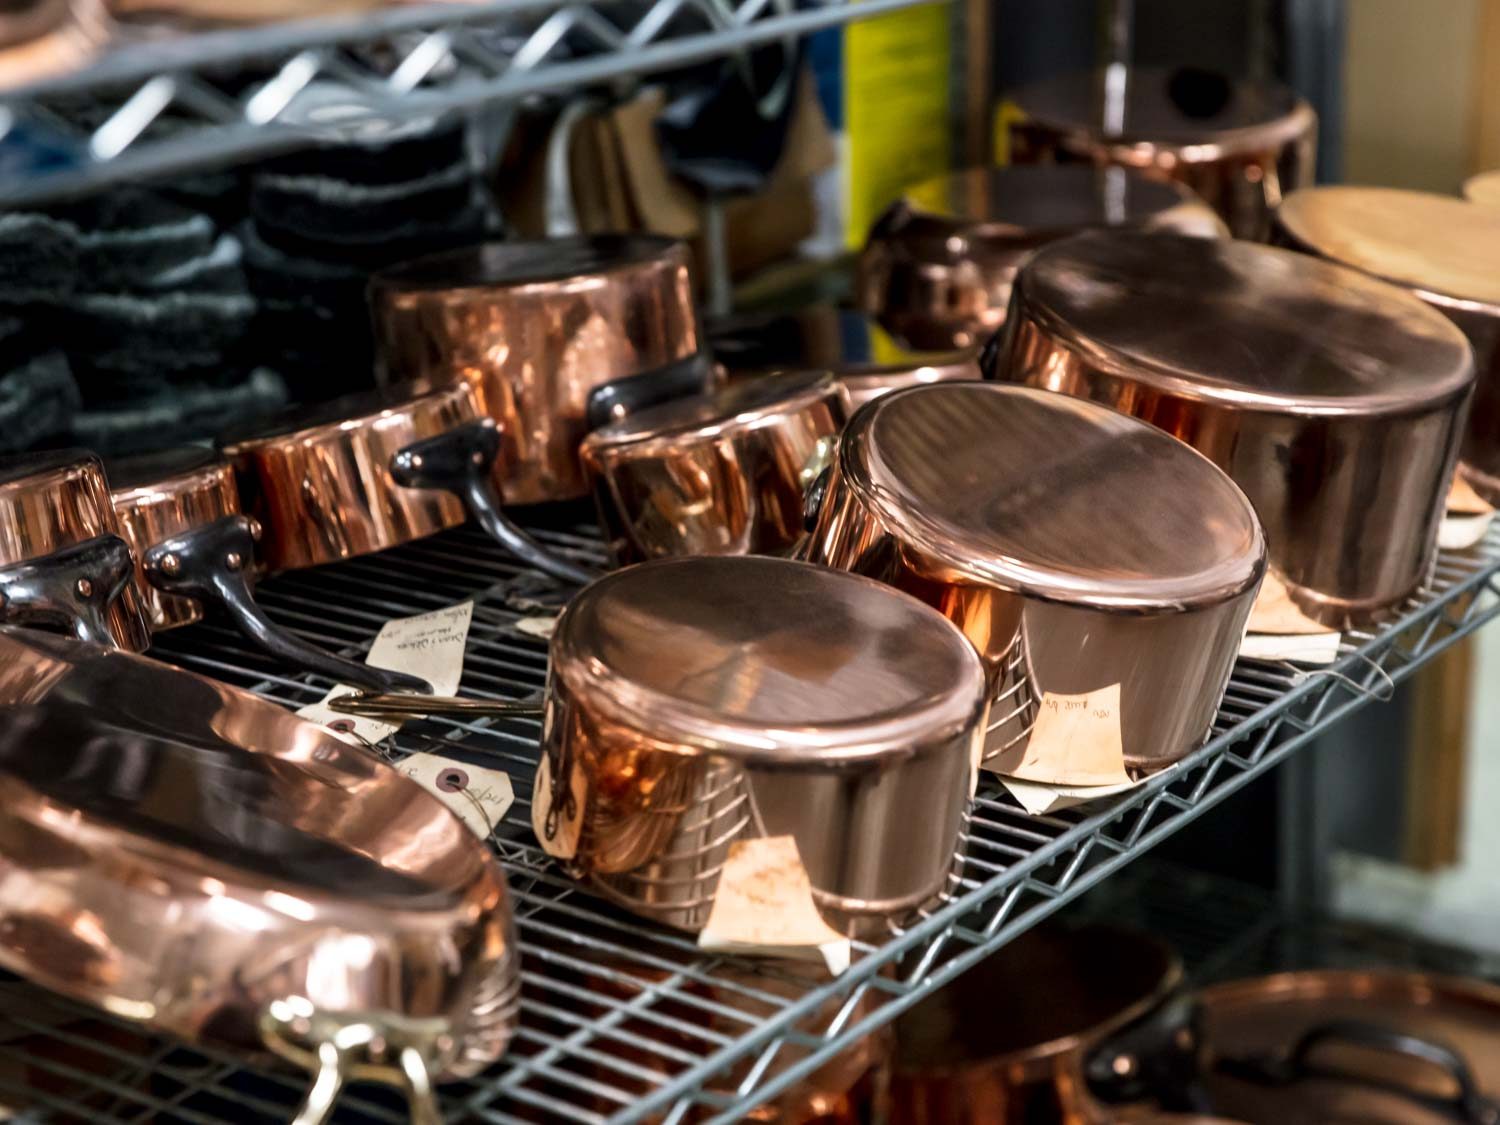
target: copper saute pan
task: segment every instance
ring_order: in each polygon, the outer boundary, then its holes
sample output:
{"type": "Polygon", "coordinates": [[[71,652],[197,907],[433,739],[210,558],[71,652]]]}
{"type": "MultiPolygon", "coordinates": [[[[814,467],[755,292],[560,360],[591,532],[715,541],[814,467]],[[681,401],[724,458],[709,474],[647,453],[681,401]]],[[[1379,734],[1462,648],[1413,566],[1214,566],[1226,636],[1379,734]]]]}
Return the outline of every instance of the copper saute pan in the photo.
{"type": "Polygon", "coordinates": [[[1304,612],[1336,628],[1378,617],[1413,594],[1429,572],[1474,377],[1469,344],[1446,319],[1396,287],[1311,257],[1242,242],[1121,233],[1081,235],[1041,250],[1017,277],[1010,319],[986,369],[995,378],[1076,396],[1138,416],[1192,445],[1222,467],[1248,495],[1266,529],[1272,567],[1304,612]]]}
{"type": "Polygon", "coordinates": [[[431,1082],[474,1074],[500,1056],[514,1027],[519,995],[518,959],[504,877],[485,845],[425,790],[361,749],[248,693],[136,656],[26,630],[0,629],[0,796],[0,962],[40,985],[196,1043],[293,1060],[317,1074],[298,1121],[322,1122],[344,1080],[375,1077],[407,1090],[415,1122],[438,1122],[431,1082]]]}

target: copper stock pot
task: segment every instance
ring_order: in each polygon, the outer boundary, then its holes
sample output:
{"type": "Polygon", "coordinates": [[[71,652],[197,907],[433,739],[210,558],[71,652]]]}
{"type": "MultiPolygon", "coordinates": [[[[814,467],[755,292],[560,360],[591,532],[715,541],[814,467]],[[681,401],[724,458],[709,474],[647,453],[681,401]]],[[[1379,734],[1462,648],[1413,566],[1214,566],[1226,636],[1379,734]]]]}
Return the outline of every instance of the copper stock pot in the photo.
{"type": "Polygon", "coordinates": [[[1188,67],[1171,70],[1114,66],[1094,71],[1065,74],[1026,86],[1007,96],[1022,116],[1009,127],[1010,159],[1017,164],[1078,162],[1132,168],[1185,184],[1221,216],[1236,239],[1264,240],[1269,236],[1273,214],[1284,196],[1314,179],[1317,117],[1310,105],[1285,86],[1266,80],[1232,80],[1216,73],[1188,67]]]}
{"type": "Polygon", "coordinates": [[[899,340],[914,347],[931,349],[977,347],[1003,323],[1015,273],[1036,248],[1081,230],[1103,228],[1167,230],[1206,237],[1228,236],[1223,221],[1186,187],[1122,168],[1069,165],[971,168],[910,187],[873,225],[858,266],[858,302],[899,340]]]}
{"type": "Polygon", "coordinates": [[[1252,500],[1266,531],[1272,567],[1304,613],[1333,626],[1375,618],[1413,594],[1429,572],[1474,376],[1469,346],[1460,332],[1421,302],[1387,283],[1289,251],[1245,243],[1123,234],[1081,236],[1039,252],[1017,278],[1010,320],[986,368],[994,377],[1087,399],[1145,419],[1198,449],[1226,470],[1252,500]]]}

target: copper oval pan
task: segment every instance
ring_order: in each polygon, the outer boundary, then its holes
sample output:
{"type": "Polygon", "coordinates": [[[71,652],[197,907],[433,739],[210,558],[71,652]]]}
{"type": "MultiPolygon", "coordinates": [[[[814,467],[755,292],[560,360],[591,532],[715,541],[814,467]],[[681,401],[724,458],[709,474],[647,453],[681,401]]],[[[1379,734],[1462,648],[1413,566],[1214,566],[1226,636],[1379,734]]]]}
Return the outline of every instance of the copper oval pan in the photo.
{"type": "Polygon", "coordinates": [[[1030,85],[1007,95],[1023,116],[1010,127],[1010,157],[1016,164],[1077,162],[1133,168],[1184,183],[1220,215],[1236,238],[1264,241],[1270,235],[1273,213],[1285,195],[1314,180],[1317,119],[1312,107],[1281,83],[1230,78],[1188,66],[1174,70],[1121,67],[1066,74],[1030,85]]]}
{"type": "Polygon", "coordinates": [[[1304,612],[1335,627],[1376,618],[1417,590],[1430,567],[1473,381],[1473,363],[1465,337],[1441,316],[1394,286],[1310,257],[1248,243],[1123,234],[1081,236],[1041,251],[1018,277],[1010,323],[989,368],[994,377],[1092,400],[1145,419],[1200,450],[1226,470],[1250,497],[1266,529],[1272,566],[1304,612]]]}
{"type": "Polygon", "coordinates": [[[1500,504],[1500,268],[1500,212],[1447,197],[1402,190],[1343,186],[1302,190],[1289,197],[1277,217],[1278,233],[1288,245],[1366,272],[1405,288],[1448,317],[1467,335],[1474,352],[1478,377],[1460,461],[1463,476],[1490,504],[1500,504]]]}
{"type": "Polygon", "coordinates": [[[286,1056],[318,1074],[299,1121],[322,1121],[344,1079],[377,1078],[409,1089],[415,1120],[437,1121],[429,1082],[474,1074],[502,1054],[514,1027],[519,995],[518,959],[504,877],[485,845],[428,793],[373,756],[251,694],[139,657],[27,631],[0,629],[0,700],[6,708],[0,752],[0,963],[48,988],[188,1040],[240,1052],[286,1056]]]}
{"type": "Polygon", "coordinates": [[[916,348],[947,349],[978,346],[1003,323],[1015,273],[1036,248],[1082,230],[1107,228],[1166,230],[1205,237],[1225,237],[1229,232],[1217,215],[1185,186],[1117,167],[1033,166],[969,169],[924,182],[908,190],[874,223],[859,263],[858,300],[897,340],[916,348]]]}
{"type": "Polygon", "coordinates": [[[894,392],[860,409],[842,435],[803,557],[886,581],[939,609],[963,629],[986,663],[993,699],[986,760],[1002,771],[1061,783],[1102,784],[1095,761],[1067,766],[1032,760],[1031,733],[1041,711],[1104,710],[1087,737],[1115,754],[1115,770],[1154,771],[1201,745],[1217,711],[1265,565],[1265,543],[1259,522],[1242,492],[1211,462],[1134,418],[1048,392],[983,383],[941,383],[894,392]]]}

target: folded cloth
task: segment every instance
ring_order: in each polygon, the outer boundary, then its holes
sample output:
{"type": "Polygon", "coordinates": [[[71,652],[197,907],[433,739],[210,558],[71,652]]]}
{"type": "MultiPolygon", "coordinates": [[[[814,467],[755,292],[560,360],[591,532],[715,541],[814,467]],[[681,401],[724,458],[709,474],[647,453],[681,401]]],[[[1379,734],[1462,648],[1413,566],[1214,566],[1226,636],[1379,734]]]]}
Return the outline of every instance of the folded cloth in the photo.
{"type": "Polygon", "coordinates": [[[255,300],[247,293],[202,293],[187,291],[170,291],[157,294],[75,293],[64,321],[70,353],[94,368],[134,372],[164,369],[178,371],[221,364],[227,355],[239,351],[255,311],[255,300]]]}
{"type": "Polygon", "coordinates": [[[182,263],[211,254],[218,236],[212,219],[150,190],[124,188],[54,209],[52,217],[71,226],[78,250],[79,287],[94,291],[133,291],[149,283],[151,278],[182,263]]]}
{"type": "Polygon", "coordinates": [[[388,183],[364,184],[334,175],[263,172],[253,176],[249,197],[250,214],[264,229],[315,242],[326,241],[335,245],[348,241],[371,241],[384,234],[416,225],[437,225],[468,208],[473,200],[474,176],[466,160],[423,172],[412,179],[388,183]]]}
{"type": "Polygon", "coordinates": [[[10,453],[27,450],[54,441],[69,433],[80,403],[80,394],[64,354],[50,350],[5,371],[0,377],[0,452],[10,453]]]}
{"type": "Polygon", "coordinates": [[[448,212],[410,218],[379,228],[365,229],[357,221],[335,227],[332,223],[317,231],[278,223],[253,210],[257,230],[263,242],[285,255],[341,263],[372,271],[412,258],[472,243],[481,239],[485,231],[485,212],[476,200],[461,208],[451,208],[448,212]]]}
{"type": "Polygon", "coordinates": [[[0,214],[0,303],[63,302],[73,290],[79,271],[79,250],[76,230],[70,224],[39,213],[12,212],[0,214]]]}
{"type": "Polygon", "coordinates": [[[252,179],[261,174],[296,176],[331,176],[353,183],[369,185],[392,184],[413,180],[435,168],[446,167],[467,159],[467,145],[464,128],[460,125],[440,126],[433,122],[426,128],[418,127],[419,123],[409,123],[395,137],[358,144],[344,144],[304,149],[271,158],[261,163],[252,179]]]}
{"type": "Polygon", "coordinates": [[[211,439],[234,423],[252,421],[276,411],[289,401],[286,384],[278,373],[259,367],[233,387],[177,384],[148,395],[140,395],[117,408],[80,410],[73,418],[72,441],[107,455],[126,454],[184,442],[211,439]]]}

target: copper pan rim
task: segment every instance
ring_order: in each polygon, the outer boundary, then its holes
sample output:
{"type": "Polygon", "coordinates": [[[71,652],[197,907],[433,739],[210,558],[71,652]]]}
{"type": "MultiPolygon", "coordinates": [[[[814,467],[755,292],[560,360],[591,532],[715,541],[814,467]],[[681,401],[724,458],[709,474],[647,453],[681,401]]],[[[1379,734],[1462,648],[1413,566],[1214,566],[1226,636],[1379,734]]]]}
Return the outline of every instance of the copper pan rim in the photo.
{"type": "Polygon", "coordinates": [[[1203,988],[1199,993],[1208,1008],[1245,1002],[1333,999],[1437,999],[1462,1002],[1500,1015],[1500,985],[1485,980],[1397,968],[1366,970],[1353,969],[1295,970],[1215,984],[1203,988]]]}
{"type": "MultiPolygon", "coordinates": [[[[555,271],[537,270],[534,276],[518,276],[514,281],[500,274],[489,280],[483,276],[453,281],[451,267],[473,261],[488,248],[514,246],[520,243],[493,242],[419,256],[373,273],[369,285],[370,294],[397,301],[425,302],[433,300],[489,302],[496,290],[522,294],[534,291],[559,292],[582,292],[613,281],[620,274],[633,272],[681,252],[682,240],[650,233],[612,232],[569,237],[566,241],[582,244],[605,244],[624,253],[601,255],[598,261],[576,270],[560,266],[555,271]],[[436,276],[424,281],[423,274],[430,269],[436,276]]],[[[531,244],[553,240],[524,240],[531,244]]]]}
{"type": "Polygon", "coordinates": [[[1179,139],[1167,140],[1128,132],[1106,136],[1101,129],[1030,113],[1019,123],[1023,126],[1035,125],[1054,131],[1070,149],[1107,150],[1117,162],[1143,169],[1159,168],[1164,164],[1163,155],[1172,157],[1172,164],[1190,165],[1214,162],[1237,156],[1259,154],[1268,148],[1299,139],[1318,123],[1316,112],[1306,100],[1298,98],[1286,114],[1260,123],[1212,132],[1212,139],[1196,140],[1179,139]]]}

